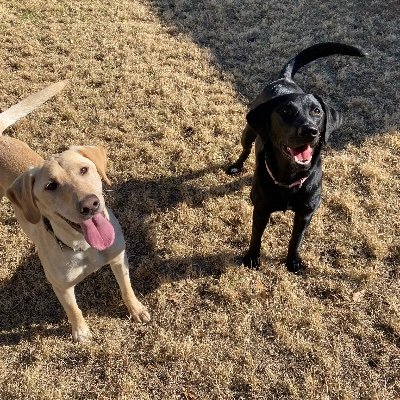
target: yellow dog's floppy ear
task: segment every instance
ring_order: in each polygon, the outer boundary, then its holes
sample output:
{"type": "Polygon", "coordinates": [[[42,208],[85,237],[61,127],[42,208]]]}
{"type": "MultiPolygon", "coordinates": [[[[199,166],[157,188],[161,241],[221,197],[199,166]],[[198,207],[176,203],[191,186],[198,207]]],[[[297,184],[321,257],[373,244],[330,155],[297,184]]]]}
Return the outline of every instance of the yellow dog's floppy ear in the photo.
{"type": "Polygon", "coordinates": [[[75,151],[85,157],[89,159],[94,163],[99,174],[108,185],[112,185],[106,174],[107,162],[107,158],[105,149],[101,146],[71,146],[69,150],[75,151]]]}
{"type": "Polygon", "coordinates": [[[6,194],[9,199],[13,203],[21,209],[25,217],[29,222],[33,224],[37,224],[40,220],[41,214],[34,200],[33,195],[33,187],[35,180],[34,168],[26,171],[17,178],[16,179],[11,186],[7,189],[6,194]]]}

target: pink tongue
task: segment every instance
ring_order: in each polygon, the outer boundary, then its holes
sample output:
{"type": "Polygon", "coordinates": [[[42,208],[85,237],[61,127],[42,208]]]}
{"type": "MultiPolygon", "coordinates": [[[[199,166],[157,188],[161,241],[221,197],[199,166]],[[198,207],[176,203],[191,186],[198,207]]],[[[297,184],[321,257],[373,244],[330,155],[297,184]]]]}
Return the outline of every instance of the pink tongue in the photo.
{"type": "Polygon", "coordinates": [[[289,148],[291,154],[299,160],[302,161],[306,161],[311,159],[312,157],[312,149],[310,145],[304,145],[294,148],[289,148]]]}
{"type": "Polygon", "coordinates": [[[85,239],[90,246],[98,250],[104,250],[111,246],[114,242],[115,234],[114,229],[110,222],[100,213],[98,213],[90,219],[83,222],[80,225],[84,235],[85,239]]]}

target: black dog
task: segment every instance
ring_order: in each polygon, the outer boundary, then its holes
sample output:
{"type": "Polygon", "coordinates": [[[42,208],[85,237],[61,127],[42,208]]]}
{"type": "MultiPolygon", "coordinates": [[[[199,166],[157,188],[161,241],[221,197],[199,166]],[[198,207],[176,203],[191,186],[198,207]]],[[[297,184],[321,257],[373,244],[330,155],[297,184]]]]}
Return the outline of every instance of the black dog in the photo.
{"type": "Polygon", "coordinates": [[[256,166],[252,184],[251,197],[254,207],[252,233],[249,249],[243,260],[245,266],[258,269],[260,265],[260,256],[261,238],[272,212],[291,210],[295,212],[293,230],[289,244],[286,265],[289,271],[298,273],[304,266],[299,255],[299,248],[305,232],[314,213],[320,204],[322,187],[321,148],[327,141],[331,133],[341,125],[341,115],[319,97],[305,93],[292,79],[297,70],[315,59],[336,54],[362,57],[366,55],[361,49],[340,43],[321,43],[305,49],[287,63],[282,70],[279,79],[266,86],[260,95],[254,100],[246,117],[248,123],[243,132],[241,142],[244,149],[237,161],[227,170],[228,175],[240,172],[251,150],[253,142],[256,141],[256,166]]]}

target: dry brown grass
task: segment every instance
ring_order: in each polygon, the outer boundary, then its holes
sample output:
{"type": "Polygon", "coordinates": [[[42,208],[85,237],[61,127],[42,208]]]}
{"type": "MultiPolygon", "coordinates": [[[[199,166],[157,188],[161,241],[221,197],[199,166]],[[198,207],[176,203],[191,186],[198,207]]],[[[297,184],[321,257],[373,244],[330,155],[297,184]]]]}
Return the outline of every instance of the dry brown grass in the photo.
{"type": "Polygon", "coordinates": [[[399,178],[400,174],[399,101],[399,53],[398,2],[374,1],[301,2],[248,0],[236,1],[151,0],[71,2],[52,0],[9,0],[0,4],[0,79],[0,109],[4,109],[46,84],[65,78],[72,80],[68,89],[6,133],[25,141],[43,156],[65,149],[69,144],[104,144],[108,149],[113,186],[108,198],[126,233],[134,287],[152,313],[152,322],[146,326],[131,325],[111,273],[106,267],[77,287],[77,296],[95,336],[92,343],[73,345],[66,317],[45,278],[32,245],[21,232],[8,202],[1,202],[0,247],[0,399],[394,399],[400,398],[399,178]],[[336,57],[316,62],[297,77],[300,84],[326,97],[345,112],[345,123],[324,155],[324,202],[312,223],[301,253],[310,266],[304,277],[289,275],[283,266],[292,215],[276,213],[266,232],[262,250],[263,268],[259,273],[239,267],[236,260],[249,243],[252,208],[248,197],[253,157],[244,176],[228,178],[222,170],[239,152],[239,139],[248,103],[268,81],[274,78],[286,59],[305,46],[323,40],[339,40],[362,45],[372,55],[367,61],[336,57]]]}

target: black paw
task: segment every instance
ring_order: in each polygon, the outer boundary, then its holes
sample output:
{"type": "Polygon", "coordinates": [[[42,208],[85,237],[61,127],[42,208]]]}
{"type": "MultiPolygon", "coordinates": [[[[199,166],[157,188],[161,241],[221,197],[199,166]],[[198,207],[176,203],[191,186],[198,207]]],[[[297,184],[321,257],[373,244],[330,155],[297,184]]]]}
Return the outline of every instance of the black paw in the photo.
{"type": "Polygon", "coordinates": [[[260,261],[260,257],[258,256],[252,256],[248,254],[247,254],[243,257],[242,261],[244,266],[255,270],[259,270],[261,264],[260,261]]]}
{"type": "Polygon", "coordinates": [[[235,164],[237,163],[233,164],[229,167],[226,170],[226,174],[231,175],[236,175],[242,172],[243,170],[243,164],[235,164]]]}
{"type": "Polygon", "coordinates": [[[293,273],[295,274],[299,274],[306,269],[306,264],[304,263],[303,262],[300,257],[296,257],[298,258],[291,259],[287,259],[285,263],[288,271],[293,273]]]}

